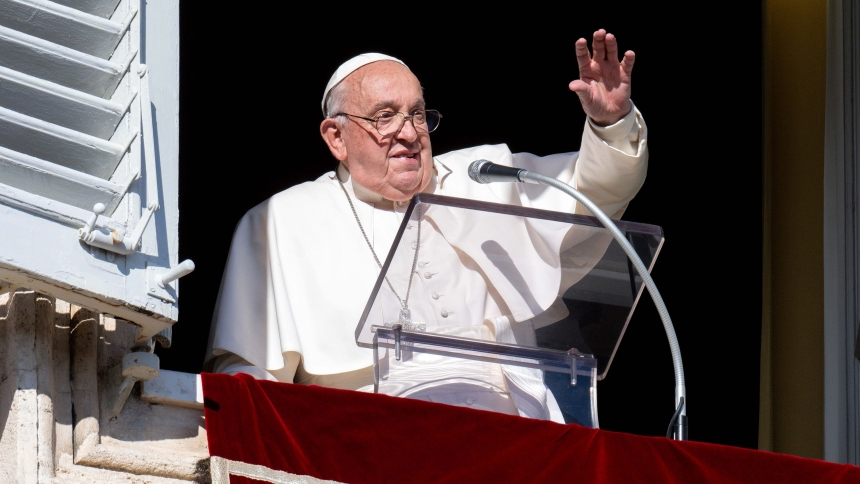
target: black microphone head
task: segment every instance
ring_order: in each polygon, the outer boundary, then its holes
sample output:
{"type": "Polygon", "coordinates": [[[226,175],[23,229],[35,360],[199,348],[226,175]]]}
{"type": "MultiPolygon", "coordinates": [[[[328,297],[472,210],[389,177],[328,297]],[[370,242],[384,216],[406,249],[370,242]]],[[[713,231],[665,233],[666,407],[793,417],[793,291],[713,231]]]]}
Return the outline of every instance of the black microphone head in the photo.
{"type": "Polygon", "coordinates": [[[492,163],[489,161],[484,159],[480,159],[473,162],[469,165],[468,172],[469,177],[474,181],[478,183],[485,184],[490,183],[490,180],[481,177],[480,170],[483,165],[492,163]]]}

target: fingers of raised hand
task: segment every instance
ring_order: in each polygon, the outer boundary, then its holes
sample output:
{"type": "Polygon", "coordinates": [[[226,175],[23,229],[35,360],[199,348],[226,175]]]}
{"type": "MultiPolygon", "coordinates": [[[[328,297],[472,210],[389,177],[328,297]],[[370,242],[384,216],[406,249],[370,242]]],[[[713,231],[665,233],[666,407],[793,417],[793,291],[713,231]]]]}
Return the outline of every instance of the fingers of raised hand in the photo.
{"type": "Polygon", "coordinates": [[[591,57],[588,49],[587,42],[584,38],[580,38],[580,39],[576,41],[575,48],[575,52],[579,68],[581,69],[589,65],[591,61],[591,57]]]}
{"type": "Polygon", "coordinates": [[[618,46],[617,41],[614,35],[608,32],[605,37],[606,51],[606,60],[614,63],[618,63],[618,46]]]}
{"type": "Polygon", "coordinates": [[[635,59],[635,54],[632,50],[625,51],[624,57],[621,63],[621,66],[624,72],[627,76],[631,76],[635,59]]]}
{"type": "Polygon", "coordinates": [[[593,37],[592,47],[593,51],[593,56],[594,60],[599,62],[605,60],[606,56],[606,31],[603,29],[599,29],[598,31],[594,32],[593,37]]]}

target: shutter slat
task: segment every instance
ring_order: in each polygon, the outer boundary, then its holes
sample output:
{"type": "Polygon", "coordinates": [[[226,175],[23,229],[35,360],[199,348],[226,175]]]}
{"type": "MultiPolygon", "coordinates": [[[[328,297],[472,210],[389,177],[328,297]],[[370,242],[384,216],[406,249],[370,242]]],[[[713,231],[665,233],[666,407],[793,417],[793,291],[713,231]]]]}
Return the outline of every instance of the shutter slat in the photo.
{"type": "Polygon", "coordinates": [[[0,0],[0,25],[85,53],[104,59],[109,58],[128,26],[136,11],[126,17],[122,23],[91,15],[78,10],[47,1],[36,2],[27,0],[0,0]]]}
{"type": "Polygon", "coordinates": [[[104,139],[109,139],[113,134],[120,120],[127,110],[127,103],[133,100],[131,97],[123,104],[94,96],[14,71],[0,66],[0,106],[44,121],[104,139]]]}
{"type": "MultiPolygon", "coordinates": [[[[5,224],[8,220],[9,211],[7,207],[11,207],[14,212],[20,212],[19,216],[27,213],[34,214],[39,218],[64,225],[76,231],[85,224],[92,214],[92,209],[87,210],[61,203],[54,203],[51,198],[38,195],[7,185],[0,183],[0,216],[5,224]]],[[[100,217],[96,227],[108,231],[116,231],[124,233],[126,229],[125,225],[110,217],[100,217]]],[[[4,238],[0,237],[0,254],[8,254],[12,251],[3,252],[4,238]]],[[[9,278],[4,278],[0,275],[0,279],[9,280],[9,278]]],[[[4,225],[4,230],[8,230],[8,226],[4,225]]]]}
{"type": "Polygon", "coordinates": [[[0,65],[23,73],[97,96],[109,98],[125,73],[128,64],[137,52],[131,53],[120,62],[109,61],[71,49],[4,27],[0,26],[0,65]]]}
{"type": "Polygon", "coordinates": [[[0,178],[3,184],[89,211],[97,203],[105,203],[107,216],[112,214],[124,193],[125,187],[84,173],[4,148],[0,146],[0,178]]]}
{"type": "Polygon", "coordinates": [[[0,108],[0,146],[73,169],[103,179],[109,179],[126,151],[127,146],[105,140],[36,119],[4,108],[0,108]]]}
{"type": "Polygon", "coordinates": [[[97,16],[104,18],[110,18],[121,0],[54,0],[56,3],[88,13],[97,16]]]}

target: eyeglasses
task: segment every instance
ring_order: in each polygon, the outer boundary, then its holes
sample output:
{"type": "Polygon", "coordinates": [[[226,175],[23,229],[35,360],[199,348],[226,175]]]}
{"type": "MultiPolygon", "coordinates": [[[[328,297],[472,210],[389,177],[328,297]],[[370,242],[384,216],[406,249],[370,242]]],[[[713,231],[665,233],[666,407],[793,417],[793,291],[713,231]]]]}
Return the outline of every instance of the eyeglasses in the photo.
{"type": "Polygon", "coordinates": [[[339,116],[343,115],[364,120],[374,124],[379,134],[383,136],[388,136],[399,132],[404,125],[407,119],[411,121],[416,131],[422,133],[431,133],[438,128],[442,116],[437,110],[419,110],[410,115],[406,115],[400,112],[384,112],[375,118],[368,118],[343,112],[339,112],[334,116],[339,116]]]}

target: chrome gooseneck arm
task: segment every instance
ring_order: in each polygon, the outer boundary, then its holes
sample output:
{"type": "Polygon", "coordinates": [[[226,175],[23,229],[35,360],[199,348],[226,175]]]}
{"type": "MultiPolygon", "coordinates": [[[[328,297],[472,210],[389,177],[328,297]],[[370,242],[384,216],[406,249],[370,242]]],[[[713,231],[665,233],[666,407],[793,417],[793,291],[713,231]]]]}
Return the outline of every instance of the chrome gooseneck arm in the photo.
{"type": "Polygon", "coordinates": [[[682,358],[675,330],[665,304],[647,268],[631,244],[607,215],[593,202],[580,192],[569,185],[551,177],[521,169],[496,165],[486,160],[477,160],[470,165],[469,170],[470,178],[479,183],[502,182],[520,182],[540,184],[555,188],[569,195],[588,209],[612,234],[630,260],[643,281],[654,302],[662,321],[669,343],[672,355],[675,377],[675,411],[667,436],[676,440],[687,440],[688,430],[686,411],[686,389],[682,358]]]}

